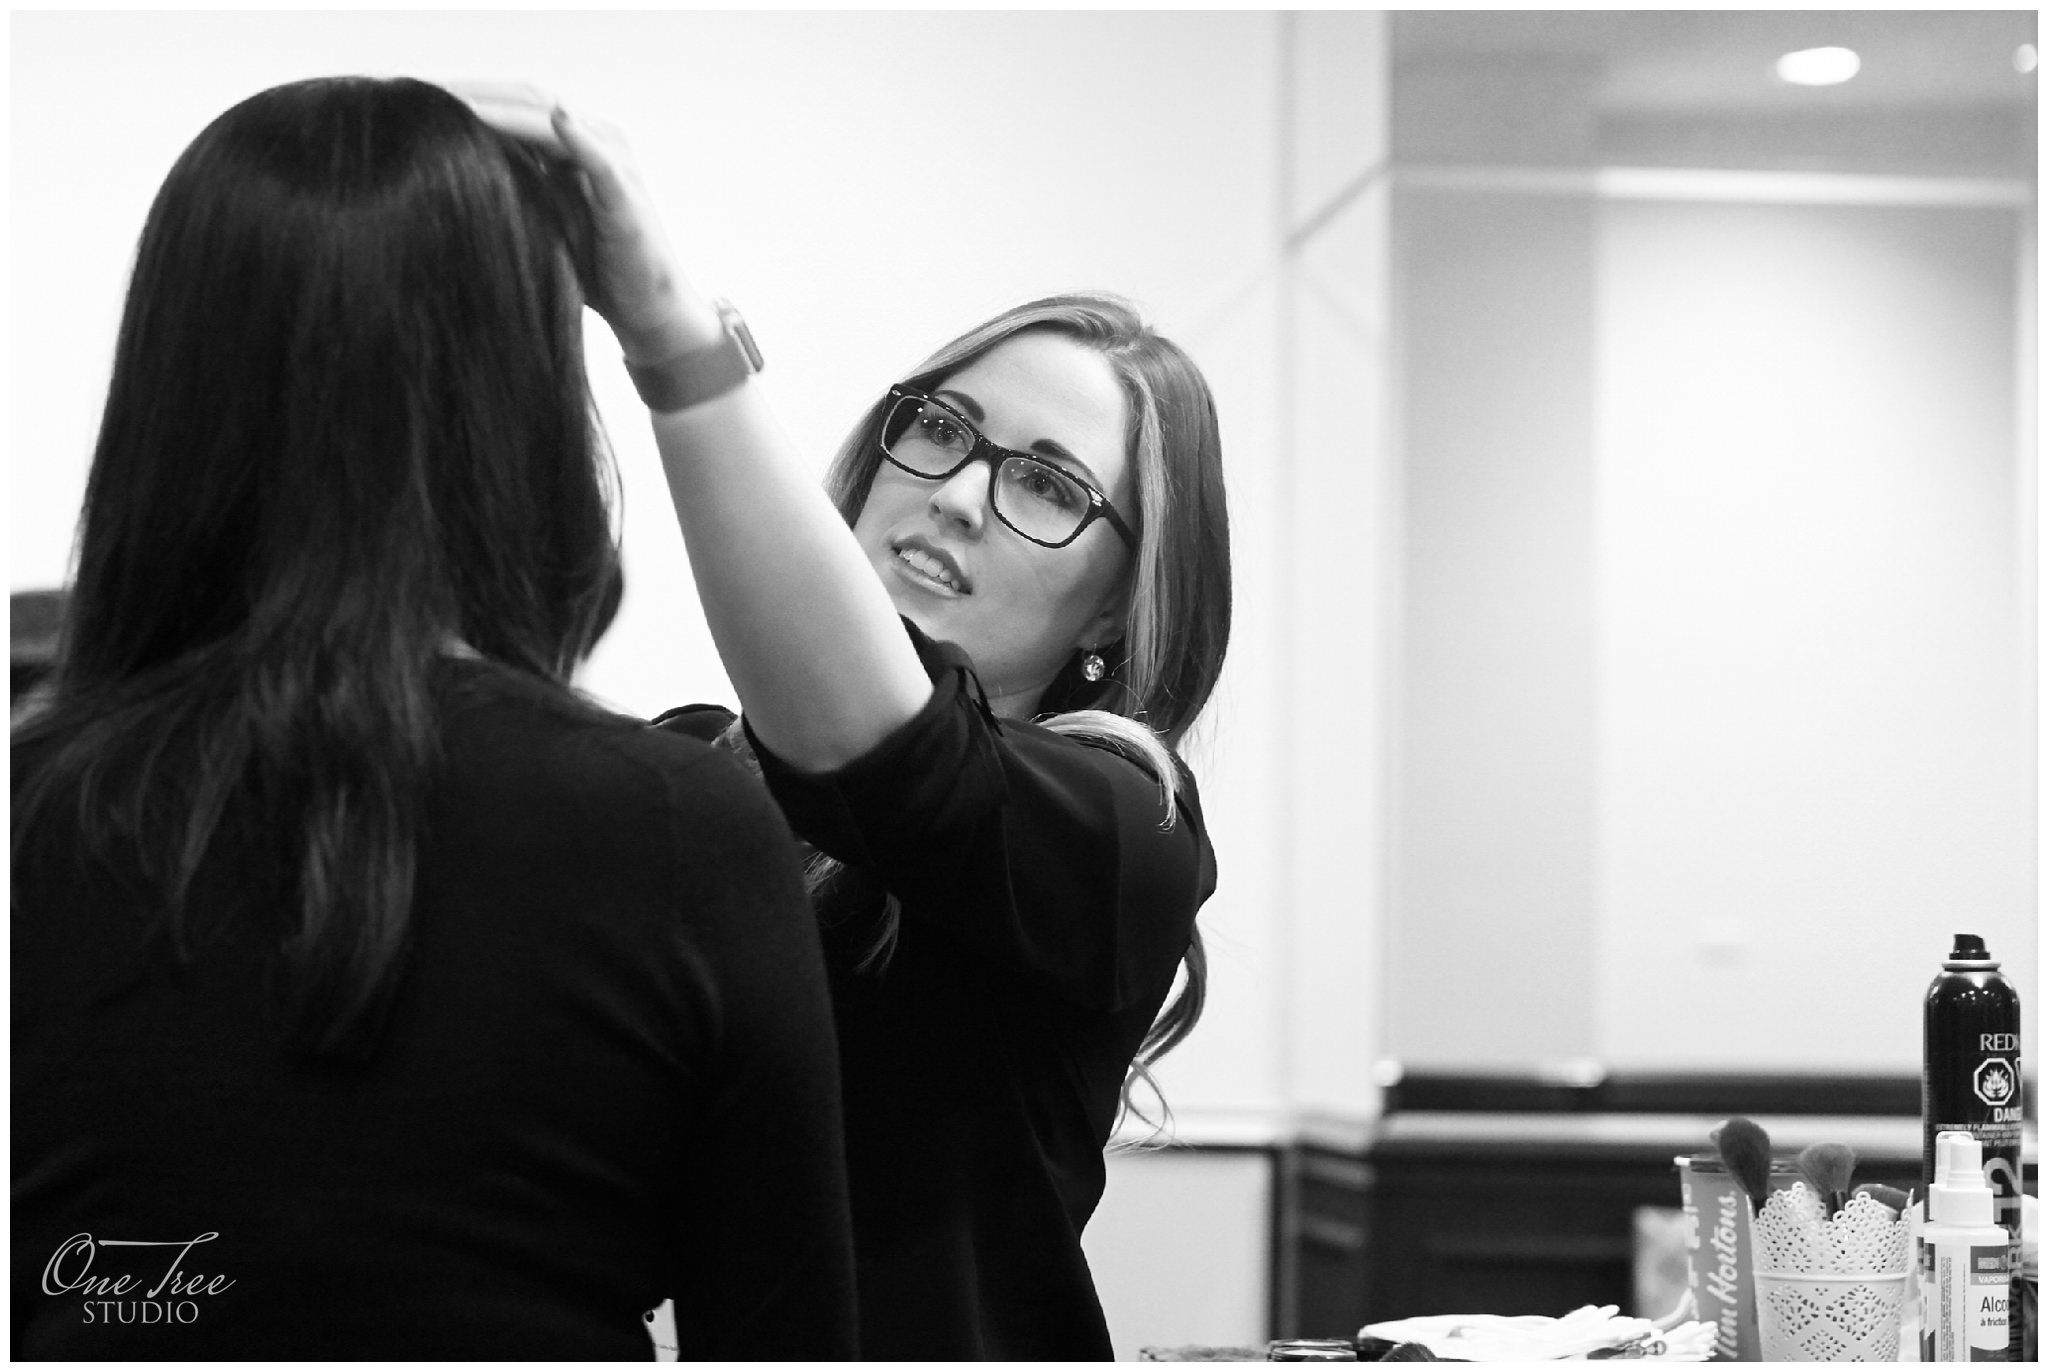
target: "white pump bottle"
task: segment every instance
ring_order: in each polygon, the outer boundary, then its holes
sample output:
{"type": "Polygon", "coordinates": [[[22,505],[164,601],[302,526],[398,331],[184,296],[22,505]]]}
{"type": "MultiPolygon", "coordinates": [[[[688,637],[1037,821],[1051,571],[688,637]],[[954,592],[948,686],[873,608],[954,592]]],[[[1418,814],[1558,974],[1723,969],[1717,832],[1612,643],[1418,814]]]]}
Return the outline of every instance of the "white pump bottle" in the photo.
{"type": "Polygon", "coordinates": [[[1982,1144],[1968,1132],[1942,1131],[1935,1139],[1936,1176],[1929,1193],[1926,1222],[1920,1230],[1921,1362],[2007,1361],[2010,1308],[2009,1234],[1993,1220],[1993,1195],[1982,1173],[1982,1144]]]}

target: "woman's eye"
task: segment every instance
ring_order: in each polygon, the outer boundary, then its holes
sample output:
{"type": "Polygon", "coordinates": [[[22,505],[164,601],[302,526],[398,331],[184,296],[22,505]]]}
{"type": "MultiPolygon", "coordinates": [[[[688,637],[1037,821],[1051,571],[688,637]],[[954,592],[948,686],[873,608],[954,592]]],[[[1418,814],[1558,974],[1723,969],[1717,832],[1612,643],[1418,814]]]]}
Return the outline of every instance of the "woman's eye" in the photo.
{"type": "Polygon", "coordinates": [[[1025,469],[1018,474],[1017,484],[1023,492],[1036,499],[1063,509],[1072,509],[1081,498],[1079,490],[1072,482],[1049,468],[1035,464],[1018,464],[1025,469]]]}
{"type": "Polygon", "coordinates": [[[946,450],[964,451],[971,441],[963,427],[945,416],[927,414],[920,422],[926,440],[946,450]]]}

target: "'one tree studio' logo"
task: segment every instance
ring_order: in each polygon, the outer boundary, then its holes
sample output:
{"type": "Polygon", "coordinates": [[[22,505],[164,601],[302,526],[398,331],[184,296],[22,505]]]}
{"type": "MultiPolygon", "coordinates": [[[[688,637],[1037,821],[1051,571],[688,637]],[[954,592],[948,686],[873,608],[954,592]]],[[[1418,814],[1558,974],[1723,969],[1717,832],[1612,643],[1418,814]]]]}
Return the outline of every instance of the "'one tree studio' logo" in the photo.
{"type": "MultiPolygon", "coordinates": [[[[199,1319],[201,1297],[218,1295],[234,1284],[230,1277],[187,1272],[184,1267],[194,1246],[219,1238],[218,1232],[208,1232],[188,1240],[163,1241],[96,1239],[88,1233],[76,1234],[59,1245],[43,1271],[42,1289],[46,1295],[80,1297],[85,1324],[192,1324],[199,1319]],[[148,1277],[126,1272],[94,1274],[95,1259],[109,1249],[172,1249],[154,1284],[145,1291],[137,1290],[148,1277]]],[[[164,1255],[132,1254],[137,1262],[148,1257],[151,1275],[159,1272],[155,1260],[164,1255]]],[[[109,1263],[119,1255],[108,1254],[109,1263]]]]}

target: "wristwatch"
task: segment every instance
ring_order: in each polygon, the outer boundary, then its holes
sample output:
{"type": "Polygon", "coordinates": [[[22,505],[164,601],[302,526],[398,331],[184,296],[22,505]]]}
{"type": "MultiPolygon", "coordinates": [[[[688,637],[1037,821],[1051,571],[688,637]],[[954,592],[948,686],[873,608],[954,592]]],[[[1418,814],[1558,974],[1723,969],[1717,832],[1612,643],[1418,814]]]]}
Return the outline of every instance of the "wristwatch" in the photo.
{"type": "Polygon", "coordinates": [[[723,335],[716,343],[651,364],[626,363],[626,369],[644,403],[654,412],[672,414],[726,394],[764,368],[763,358],[743,316],[728,300],[714,300],[723,335]]]}

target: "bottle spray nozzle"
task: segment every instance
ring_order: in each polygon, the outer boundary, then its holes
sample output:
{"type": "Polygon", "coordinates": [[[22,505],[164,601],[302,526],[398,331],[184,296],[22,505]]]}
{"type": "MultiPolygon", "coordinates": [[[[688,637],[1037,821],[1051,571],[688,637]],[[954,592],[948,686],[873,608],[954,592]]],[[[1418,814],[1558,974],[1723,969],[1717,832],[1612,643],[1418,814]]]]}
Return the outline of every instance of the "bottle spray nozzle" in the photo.
{"type": "Polygon", "coordinates": [[[1990,1224],[1993,1219],[1993,1197],[1983,1172],[1982,1143],[1970,1134],[1962,1131],[1941,1131],[1935,1141],[1936,1175],[1930,1189],[1927,1214],[1931,1222],[1968,1226],[1990,1224]]]}

